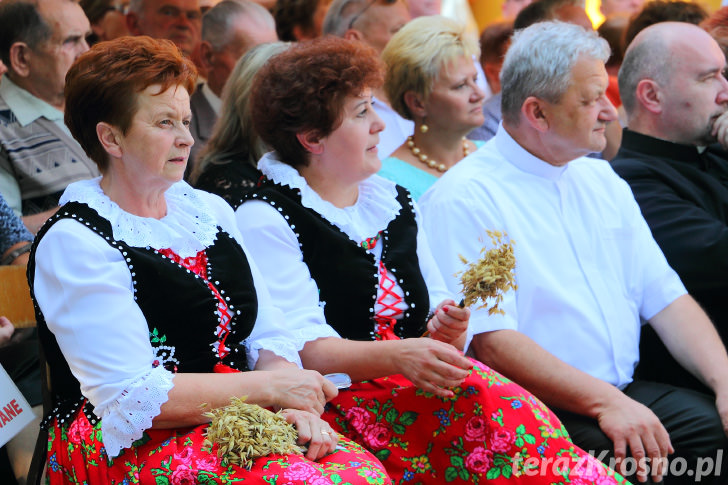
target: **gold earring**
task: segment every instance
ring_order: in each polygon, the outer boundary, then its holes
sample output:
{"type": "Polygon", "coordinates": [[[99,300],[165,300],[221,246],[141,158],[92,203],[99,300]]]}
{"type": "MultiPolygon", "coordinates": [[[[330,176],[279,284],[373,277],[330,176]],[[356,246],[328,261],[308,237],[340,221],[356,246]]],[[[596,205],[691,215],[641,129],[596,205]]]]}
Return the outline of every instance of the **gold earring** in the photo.
{"type": "Polygon", "coordinates": [[[420,130],[422,134],[424,134],[428,132],[429,128],[427,124],[425,123],[424,123],[420,126],[420,130]]]}

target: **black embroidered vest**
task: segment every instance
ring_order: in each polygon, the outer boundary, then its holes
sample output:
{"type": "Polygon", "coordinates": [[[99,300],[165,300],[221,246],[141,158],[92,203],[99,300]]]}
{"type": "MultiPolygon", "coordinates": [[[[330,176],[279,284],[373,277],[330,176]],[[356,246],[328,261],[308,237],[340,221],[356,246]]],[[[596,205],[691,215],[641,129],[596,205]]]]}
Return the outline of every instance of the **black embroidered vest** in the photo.
{"type": "MultiPolygon", "coordinates": [[[[320,304],[324,307],[325,319],[342,337],[354,340],[374,340],[374,304],[376,300],[379,281],[377,267],[373,256],[315,211],[301,205],[300,192],[265,179],[254,193],[247,195],[245,200],[262,200],[278,210],[295,233],[301,248],[303,259],[318,287],[320,304]]],[[[404,299],[409,308],[395,326],[395,333],[399,338],[418,337],[426,330],[426,319],[429,312],[429,295],[420,270],[417,252],[417,228],[411,199],[407,190],[397,185],[397,199],[402,208],[398,216],[392,220],[384,231],[378,244],[382,244],[382,261],[396,278],[405,295],[404,299]]]]}
{"type": "MultiPolygon", "coordinates": [[[[55,410],[45,419],[44,426],[55,416],[62,422],[73,415],[84,401],[78,381],[73,377],[53,335],[48,328],[34,295],[35,249],[48,230],[59,220],[72,218],[85,225],[122,254],[131,274],[135,300],[147,320],[152,346],[157,354],[159,364],[173,372],[211,372],[218,362],[241,371],[248,370],[245,348],[240,343],[250,335],[257,316],[257,298],[252,276],[245,253],[237,242],[219,227],[215,242],[206,249],[208,279],[225,299],[231,314],[230,331],[226,341],[231,351],[221,362],[212,346],[216,340],[215,331],[220,321],[217,315],[219,301],[204,279],[151,248],[130,247],[122,241],[114,240],[110,223],[85,204],[72,202],[63,206],[43,227],[35,239],[28,268],[29,282],[35,309],[41,343],[50,367],[55,410]]],[[[87,402],[84,411],[93,425],[97,420],[91,404],[87,402]]],[[[124,325],[123,321],[109,323],[109,325],[124,325]]]]}

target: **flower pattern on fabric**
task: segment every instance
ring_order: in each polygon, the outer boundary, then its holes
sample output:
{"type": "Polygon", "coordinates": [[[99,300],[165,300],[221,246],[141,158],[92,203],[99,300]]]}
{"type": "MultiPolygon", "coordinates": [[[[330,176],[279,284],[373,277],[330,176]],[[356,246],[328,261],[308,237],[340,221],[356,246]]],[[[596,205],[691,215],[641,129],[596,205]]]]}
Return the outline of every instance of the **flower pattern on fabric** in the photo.
{"type": "Polygon", "coordinates": [[[152,363],[153,367],[163,366],[167,370],[176,374],[179,361],[174,357],[175,351],[175,346],[164,345],[167,341],[166,335],[160,335],[158,328],[154,328],[150,333],[150,341],[156,357],[152,363]]]}
{"type": "Polygon", "coordinates": [[[534,484],[571,484],[612,485],[628,483],[619,475],[574,445],[557,417],[541,402],[518,385],[479,362],[473,361],[474,366],[470,374],[460,386],[452,388],[453,397],[441,397],[422,391],[401,375],[397,375],[354,384],[331,401],[323,416],[336,430],[370,450],[382,462],[396,484],[438,484],[457,483],[478,484],[503,483],[525,479],[534,484]]]}
{"type": "Polygon", "coordinates": [[[235,465],[222,466],[216,449],[204,445],[206,425],[179,430],[170,435],[169,430],[148,430],[142,439],[113,459],[108,458],[101,443],[101,424],[91,425],[83,413],[79,412],[73,420],[62,425],[56,421],[49,430],[48,477],[50,484],[120,485],[143,484],[170,485],[223,484],[246,483],[254,484],[329,485],[363,484],[384,485],[392,483],[378,460],[356,443],[341,439],[335,451],[318,462],[312,462],[299,455],[273,455],[255,460],[251,471],[235,465]]]}

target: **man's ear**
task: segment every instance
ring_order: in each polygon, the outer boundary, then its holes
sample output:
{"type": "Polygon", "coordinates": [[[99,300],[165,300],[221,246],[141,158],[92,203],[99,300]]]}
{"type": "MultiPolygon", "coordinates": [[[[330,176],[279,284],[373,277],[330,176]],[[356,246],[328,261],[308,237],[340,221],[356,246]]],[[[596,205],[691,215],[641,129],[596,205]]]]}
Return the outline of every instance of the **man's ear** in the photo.
{"type": "Polygon", "coordinates": [[[420,95],[412,91],[407,91],[404,95],[404,101],[410,112],[414,118],[425,118],[427,114],[424,103],[420,95]]]}
{"type": "Polygon", "coordinates": [[[343,37],[348,40],[351,40],[364,41],[364,38],[362,32],[356,29],[350,28],[352,29],[349,29],[345,32],[343,37]]]}
{"type": "Polygon", "coordinates": [[[653,113],[661,113],[663,97],[659,84],[655,81],[650,79],[643,79],[639,81],[635,90],[635,95],[637,102],[647,110],[653,113]]]}
{"type": "Polygon", "coordinates": [[[549,122],[547,116],[548,105],[544,101],[534,96],[529,96],[524,102],[521,108],[521,114],[530,125],[535,129],[541,132],[546,132],[549,128],[549,122]]]}
{"type": "Polygon", "coordinates": [[[200,44],[200,59],[206,70],[209,71],[212,67],[212,59],[214,52],[211,43],[208,41],[203,40],[200,44]]]}
{"type": "Polygon", "coordinates": [[[19,76],[24,78],[30,76],[32,51],[26,43],[22,42],[14,42],[9,49],[9,59],[10,65],[7,67],[19,76]]]}
{"type": "Polygon", "coordinates": [[[96,126],[96,130],[97,136],[102,146],[109,155],[115,158],[121,158],[123,153],[120,143],[120,134],[118,129],[105,122],[99,122],[96,126]]]}
{"type": "Polygon", "coordinates": [[[138,14],[130,11],[126,16],[126,24],[130,34],[133,35],[141,35],[139,24],[140,19],[138,14]]]}
{"type": "Polygon", "coordinates": [[[303,146],[305,150],[312,154],[317,155],[323,154],[324,146],[322,140],[319,136],[312,131],[308,131],[303,133],[297,133],[296,136],[299,142],[303,146]]]}

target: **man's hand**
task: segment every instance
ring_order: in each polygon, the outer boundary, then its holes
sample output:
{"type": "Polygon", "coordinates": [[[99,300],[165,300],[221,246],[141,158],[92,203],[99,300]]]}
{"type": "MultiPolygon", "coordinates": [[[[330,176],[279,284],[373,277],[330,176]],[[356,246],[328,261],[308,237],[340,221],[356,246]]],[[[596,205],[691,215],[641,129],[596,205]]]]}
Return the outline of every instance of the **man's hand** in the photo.
{"type": "MultiPolygon", "coordinates": [[[[656,415],[647,407],[619,392],[616,396],[620,396],[613,402],[608,403],[604,409],[597,414],[597,419],[602,430],[614,443],[614,453],[617,460],[617,468],[620,473],[624,472],[628,446],[631,455],[637,462],[637,480],[643,483],[647,481],[647,467],[644,458],[648,458],[653,481],[661,481],[663,474],[663,465],[668,454],[674,452],[668,433],[656,415]]],[[[725,404],[728,414],[728,399],[725,404]]]]}

